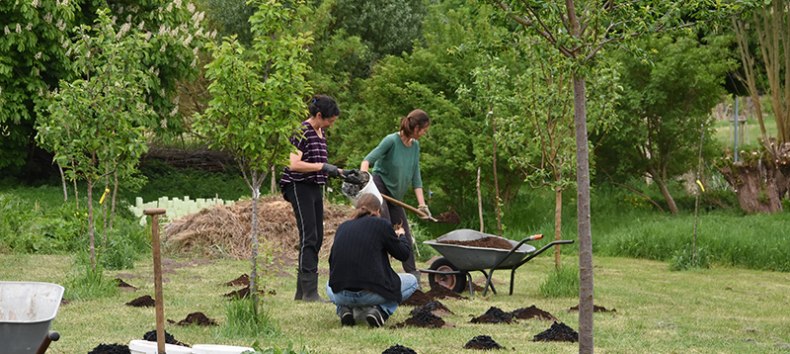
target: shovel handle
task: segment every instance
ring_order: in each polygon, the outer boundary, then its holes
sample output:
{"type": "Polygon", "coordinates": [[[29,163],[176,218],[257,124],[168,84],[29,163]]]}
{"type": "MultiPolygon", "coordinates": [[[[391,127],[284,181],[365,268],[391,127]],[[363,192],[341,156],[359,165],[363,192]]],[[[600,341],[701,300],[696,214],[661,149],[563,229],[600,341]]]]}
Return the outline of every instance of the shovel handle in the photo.
{"type": "Polygon", "coordinates": [[[416,213],[420,218],[429,220],[434,222],[438,222],[438,220],[432,217],[427,215],[418,209],[392,197],[384,194],[380,195],[387,201],[416,213]]]}

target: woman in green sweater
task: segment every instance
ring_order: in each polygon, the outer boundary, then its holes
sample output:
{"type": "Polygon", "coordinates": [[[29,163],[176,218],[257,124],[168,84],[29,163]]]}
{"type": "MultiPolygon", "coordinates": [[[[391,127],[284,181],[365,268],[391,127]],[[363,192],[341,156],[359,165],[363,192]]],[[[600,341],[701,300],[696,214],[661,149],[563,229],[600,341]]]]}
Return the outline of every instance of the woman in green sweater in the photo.
{"type": "MultiPolygon", "coordinates": [[[[420,150],[419,139],[426,134],[430,126],[430,118],[427,113],[419,109],[415,109],[402,119],[399,132],[390,134],[383,138],[376,148],[365,157],[360,166],[360,171],[368,171],[372,166],[372,176],[380,193],[385,194],[401,201],[409,188],[414,190],[418,204],[418,209],[430,218],[431,215],[424,198],[419,161],[420,150]]],[[[400,206],[387,202],[382,204],[381,211],[381,217],[389,220],[394,225],[400,224],[403,228],[411,250],[413,240],[404,210],[400,206]]],[[[420,274],[416,267],[413,250],[408,259],[402,263],[404,271],[415,275],[419,285],[420,274]]]]}

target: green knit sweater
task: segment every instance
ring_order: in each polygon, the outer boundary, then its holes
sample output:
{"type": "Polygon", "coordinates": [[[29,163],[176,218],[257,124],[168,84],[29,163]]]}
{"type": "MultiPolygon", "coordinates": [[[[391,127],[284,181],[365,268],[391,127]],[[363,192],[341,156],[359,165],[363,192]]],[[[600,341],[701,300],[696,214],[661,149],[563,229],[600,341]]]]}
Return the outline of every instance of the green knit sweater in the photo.
{"type": "Polygon", "coordinates": [[[419,164],[420,147],[418,140],[413,140],[411,146],[407,147],[400,138],[398,133],[392,133],[383,138],[379,145],[366,156],[364,160],[368,161],[372,167],[372,172],[381,177],[385,185],[394,198],[402,200],[407,191],[412,188],[422,188],[422,183],[419,164]]]}

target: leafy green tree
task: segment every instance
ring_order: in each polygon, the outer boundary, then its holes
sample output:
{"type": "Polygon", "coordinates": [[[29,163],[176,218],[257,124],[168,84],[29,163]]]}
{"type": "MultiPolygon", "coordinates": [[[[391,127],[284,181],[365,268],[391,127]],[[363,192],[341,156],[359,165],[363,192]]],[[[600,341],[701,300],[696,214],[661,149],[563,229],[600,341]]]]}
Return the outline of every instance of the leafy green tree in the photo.
{"type": "Polygon", "coordinates": [[[27,151],[32,151],[35,122],[38,118],[34,108],[47,91],[55,89],[61,80],[72,81],[80,74],[72,70],[72,57],[65,54],[69,47],[69,37],[81,24],[92,25],[97,19],[97,9],[108,9],[115,32],[140,33],[145,35],[150,46],[137,50],[147,50],[140,58],[140,63],[153,80],[145,94],[157,115],[147,118],[147,127],[160,136],[180,132],[182,120],[178,113],[178,101],[175,94],[177,82],[197,75],[197,53],[208,37],[201,25],[205,15],[192,4],[183,0],[106,1],[102,0],[34,0],[22,2],[3,2],[0,6],[0,17],[9,20],[0,37],[0,128],[12,143],[0,145],[0,156],[9,156],[0,160],[0,168],[21,165],[27,157],[27,151]]]}
{"type": "Polygon", "coordinates": [[[399,55],[404,52],[410,52],[414,42],[420,40],[422,19],[425,14],[425,8],[422,0],[380,0],[376,1],[358,0],[336,0],[336,7],[334,11],[336,19],[336,26],[343,29],[350,35],[360,37],[379,58],[388,55],[399,55]]]}
{"type": "Polygon", "coordinates": [[[288,139],[299,132],[300,122],[299,117],[306,117],[304,99],[311,89],[306,79],[309,68],[310,53],[306,49],[312,42],[311,34],[296,31],[297,9],[285,6],[282,2],[270,0],[255,3],[259,8],[250,19],[253,36],[251,49],[244,46],[234,37],[227,38],[219,45],[210,45],[213,60],[207,67],[207,76],[211,82],[208,89],[212,96],[206,113],[195,117],[195,130],[210,140],[210,146],[230,152],[236,157],[252,195],[252,216],[251,241],[252,245],[250,286],[254,307],[253,311],[257,314],[257,279],[258,233],[257,206],[260,195],[260,186],[275,164],[285,162],[294,148],[288,139]]]}
{"type": "MultiPolygon", "coordinates": [[[[497,16],[494,8],[481,2],[450,1],[430,5],[424,24],[424,42],[402,57],[389,56],[376,63],[372,76],[361,82],[359,100],[351,103],[344,108],[346,118],[336,124],[335,129],[338,151],[332,156],[346,156],[350,165],[355,165],[374,147],[383,136],[398,129],[400,118],[414,108],[424,109],[432,118],[431,131],[421,141],[421,167],[426,189],[431,188],[439,202],[446,202],[461,211],[471,208],[470,202],[475,190],[475,175],[479,166],[484,171],[492,171],[492,137],[487,110],[478,105],[459,88],[473,86],[473,73],[485,56],[496,57],[513,72],[518,72],[520,66],[525,65],[514,50],[516,41],[507,25],[507,19],[497,16]]],[[[504,156],[499,156],[497,165],[502,198],[505,203],[515,195],[523,180],[522,174],[513,172],[504,156]]],[[[484,186],[493,186],[493,178],[488,173],[484,186]]]]}
{"type": "Polygon", "coordinates": [[[69,76],[68,59],[66,55],[67,31],[73,25],[79,2],[43,1],[0,1],[0,16],[3,20],[0,26],[0,92],[0,133],[3,143],[0,147],[0,168],[9,171],[16,171],[25,163],[34,132],[35,113],[33,109],[39,99],[45,96],[46,92],[57,85],[60,78],[69,76]]]}
{"type": "Polygon", "coordinates": [[[613,2],[608,0],[595,1],[577,0],[567,0],[563,3],[552,1],[515,1],[493,0],[507,15],[530,32],[542,37],[562,55],[569,59],[573,66],[572,76],[574,96],[574,120],[576,137],[577,171],[577,226],[579,242],[580,296],[579,323],[580,327],[579,352],[584,353],[593,353],[593,283],[589,158],[587,118],[587,80],[598,53],[611,42],[622,42],[640,35],[676,26],[684,26],[683,21],[697,19],[704,14],[716,14],[722,5],[701,1],[672,2],[668,1],[613,2]]]}
{"type": "Polygon", "coordinates": [[[87,182],[89,246],[91,265],[95,271],[95,220],[93,206],[93,187],[102,177],[115,172],[125,175],[135,168],[140,156],[147,150],[144,133],[145,122],[156,115],[146,101],[146,93],[152,86],[150,77],[141,65],[145,49],[151,45],[143,34],[129,31],[129,27],[123,27],[116,32],[108,11],[99,11],[98,22],[94,27],[83,25],[77,30],[77,39],[69,48],[69,52],[75,54],[74,69],[83,78],[72,81],[61,81],[59,89],[50,96],[42,109],[44,119],[39,119],[37,126],[39,143],[53,151],[58,164],[67,168],[67,176],[72,180],[83,180],[87,182]]]}
{"type": "Polygon", "coordinates": [[[734,68],[735,60],[729,59],[728,48],[732,40],[722,37],[711,37],[701,42],[697,40],[695,34],[657,36],[643,39],[638,44],[644,55],[635,56],[625,51],[618,51],[617,60],[622,63],[622,76],[623,94],[617,104],[619,116],[615,129],[607,133],[596,148],[596,156],[601,158],[599,167],[603,173],[626,180],[637,175],[643,175],[652,179],[662,194],[671,213],[678,213],[678,208],[670,191],[669,184],[674,178],[695,169],[701,136],[704,132],[707,157],[712,157],[714,139],[712,118],[709,113],[713,107],[724,95],[724,74],[734,68]]]}

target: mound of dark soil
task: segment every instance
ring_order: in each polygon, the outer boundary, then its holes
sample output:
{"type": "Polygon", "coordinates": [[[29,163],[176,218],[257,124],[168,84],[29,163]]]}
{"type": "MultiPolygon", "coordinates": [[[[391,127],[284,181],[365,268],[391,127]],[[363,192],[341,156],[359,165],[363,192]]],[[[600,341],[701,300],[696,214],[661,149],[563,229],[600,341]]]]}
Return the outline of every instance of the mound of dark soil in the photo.
{"type": "MultiPolygon", "coordinates": [[[[248,286],[241,289],[234,291],[232,291],[223,295],[225,297],[236,299],[248,298],[250,295],[250,290],[249,286],[248,286]]],[[[262,290],[258,290],[259,295],[263,295],[266,293],[262,290]]],[[[277,293],[273,290],[269,290],[269,294],[274,295],[277,293]]]]}
{"type": "Polygon", "coordinates": [[[437,221],[442,223],[455,224],[459,224],[461,220],[460,221],[460,217],[455,211],[451,210],[449,211],[443,212],[436,216],[437,221]]]}
{"type": "Polygon", "coordinates": [[[140,297],[139,297],[126,303],[126,305],[136,307],[151,307],[155,306],[155,300],[149,295],[145,295],[140,297]]]}
{"type": "Polygon", "coordinates": [[[470,322],[473,323],[512,323],[514,316],[512,313],[505,312],[500,309],[496,307],[490,307],[484,314],[478,317],[473,318],[470,322]]]}
{"type": "Polygon", "coordinates": [[[481,350],[498,349],[502,349],[504,348],[494,341],[490,336],[486,335],[479,335],[467,342],[464,346],[465,349],[477,349],[481,350]]]}
{"type": "Polygon", "coordinates": [[[394,327],[398,328],[407,327],[405,326],[428,328],[440,328],[446,325],[445,321],[424,308],[419,308],[423,310],[416,312],[417,313],[412,312],[412,316],[394,327]]]}
{"type": "MultiPolygon", "coordinates": [[[[164,333],[165,339],[165,343],[189,347],[191,347],[190,345],[186,344],[175,339],[175,337],[166,331],[164,333]]],[[[145,333],[142,339],[144,340],[156,342],[157,338],[156,330],[152,330],[145,333]]]]}
{"type": "Polygon", "coordinates": [[[467,297],[461,295],[451,290],[441,286],[436,286],[431,288],[425,295],[431,299],[443,299],[448,298],[463,299],[467,299],[467,297]]]}
{"type": "MultiPolygon", "coordinates": [[[[593,305],[593,312],[616,312],[616,309],[611,309],[611,310],[601,306],[593,305]]],[[[573,312],[575,311],[578,312],[579,310],[579,305],[577,305],[572,307],[567,311],[573,312]]]]}
{"type": "Polygon", "coordinates": [[[213,326],[217,325],[216,321],[207,317],[204,313],[200,312],[194,312],[187,315],[185,319],[180,321],[175,324],[185,326],[194,324],[201,326],[213,326]]]}
{"type": "Polygon", "coordinates": [[[394,345],[382,352],[382,354],[417,354],[413,349],[397,344],[395,345],[394,345]]]}
{"type": "Polygon", "coordinates": [[[426,311],[430,312],[435,315],[441,317],[442,315],[455,314],[439,301],[431,300],[421,306],[414,309],[409,314],[414,315],[421,311],[426,311]]]}
{"type": "Polygon", "coordinates": [[[464,241],[452,240],[448,240],[436,241],[438,242],[448,244],[454,244],[458,245],[488,248],[502,249],[509,250],[513,248],[513,244],[506,240],[501,238],[495,237],[485,237],[480,239],[474,240],[464,241]]]}
{"type": "Polygon", "coordinates": [[[532,341],[555,341],[578,342],[578,332],[577,332],[563,323],[559,323],[555,321],[549,329],[534,336],[532,341]]]}
{"type": "Polygon", "coordinates": [[[123,279],[119,278],[115,278],[116,283],[119,288],[123,288],[131,290],[136,290],[137,288],[125,282],[123,279]]]}
{"type": "Polygon", "coordinates": [[[511,312],[514,317],[520,319],[533,319],[545,320],[558,321],[558,319],[550,313],[546,311],[542,310],[538,308],[534,305],[526,308],[520,308],[515,310],[511,312]]]}
{"type": "Polygon", "coordinates": [[[431,299],[422,291],[418,289],[407,299],[401,303],[401,305],[414,306],[421,306],[431,301],[431,299]]]}
{"type": "Polygon", "coordinates": [[[250,282],[248,274],[244,273],[237,278],[228,282],[224,283],[224,285],[229,286],[247,286],[247,288],[250,284],[250,282]]]}
{"type": "Polygon", "coordinates": [[[87,354],[131,354],[130,350],[127,345],[115,344],[100,344],[91,351],[87,354]]]}

